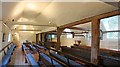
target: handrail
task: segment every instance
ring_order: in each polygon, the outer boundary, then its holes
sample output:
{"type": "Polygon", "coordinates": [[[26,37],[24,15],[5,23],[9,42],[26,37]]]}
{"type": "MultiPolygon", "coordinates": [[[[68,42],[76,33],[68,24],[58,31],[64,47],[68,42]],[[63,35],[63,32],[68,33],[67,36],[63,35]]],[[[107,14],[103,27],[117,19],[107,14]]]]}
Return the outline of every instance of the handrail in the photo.
{"type": "Polygon", "coordinates": [[[4,47],[0,50],[0,54],[3,50],[4,52],[5,47],[6,48],[14,42],[10,42],[9,44],[4,47]]]}

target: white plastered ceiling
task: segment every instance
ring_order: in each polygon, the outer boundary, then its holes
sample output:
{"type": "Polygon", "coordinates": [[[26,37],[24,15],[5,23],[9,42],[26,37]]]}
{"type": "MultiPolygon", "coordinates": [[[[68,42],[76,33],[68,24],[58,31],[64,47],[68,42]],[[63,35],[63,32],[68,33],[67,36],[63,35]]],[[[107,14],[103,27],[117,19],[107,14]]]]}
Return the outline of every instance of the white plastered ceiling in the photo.
{"type": "MultiPolygon", "coordinates": [[[[23,25],[27,24],[40,25],[38,26],[27,26],[25,27],[29,30],[35,30],[46,31],[44,30],[49,31],[51,28],[49,27],[53,27],[52,28],[52,30],[54,26],[56,30],[56,26],[60,26],[66,24],[79,20],[81,20],[81,19],[93,16],[107,12],[112,11],[117,9],[118,8],[111,5],[105,3],[101,1],[99,2],[2,2],[2,19],[11,29],[15,29],[15,28],[19,29],[23,29],[23,25]],[[22,21],[21,22],[17,21],[20,20],[22,17],[22,21]],[[44,25],[47,25],[49,26],[45,26],[44,25]],[[14,20],[14,21],[11,20],[15,19],[14,20]],[[14,26],[18,25],[17,26],[17,27],[14,26]],[[42,24],[43,26],[42,26],[41,26],[42,24]],[[25,20],[27,21],[24,21],[25,20]],[[22,25],[19,25],[20,24],[22,25]]],[[[90,28],[88,24],[86,25],[88,26],[80,26],[82,27],[86,27],[90,28]]]]}

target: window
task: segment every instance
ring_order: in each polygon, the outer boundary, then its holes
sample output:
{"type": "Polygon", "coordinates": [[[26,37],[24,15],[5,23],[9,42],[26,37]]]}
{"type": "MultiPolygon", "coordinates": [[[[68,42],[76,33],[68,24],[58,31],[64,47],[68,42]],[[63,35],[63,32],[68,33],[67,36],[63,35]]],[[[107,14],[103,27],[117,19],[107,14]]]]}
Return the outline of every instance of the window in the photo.
{"type": "Polygon", "coordinates": [[[52,38],[55,38],[55,35],[52,34],[52,38]]]}
{"type": "Polygon", "coordinates": [[[118,32],[108,32],[109,31],[113,31],[120,30],[118,28],[118,24],[119,20],[118,20],[120,17],[120,15],[116,15],[118,16],[114,16],[107,18],[101,19],[100,22],[101,22],[100,27],[103,32],[107,32],[108,33],[104,33],[106,34],[106,38],[109,39],[117,39],[118,37],[118,32]]]}
{"type": "Polygon", "coordinates": [[[8,38],[8,42],[12,41],[11,40],[11,33],[9,31],[8,38]]]}
{"type": "Polygon", "coordinates": [[[119,25],[118,27],[120,21],[118,20],[120,17],[120,15],[115,15],[117,16],[114,16],[106,18],[100,20],[100,29],[102,34],[102,38],[100,42],[100,48],[104,48],[112,50],[117,50],[118,52],[119,48],[118,49],[119,45],[117,44],[119,44],[118,40],[119,28],[118,29],[119,25]]]}
{"type": "MultiPolygon", "coordinates": [[[[73,37],[71,33],[67,33],[67,38],[72,38],[73,37]]],[[[67,32],[71,32],[71,30],[70,29],[66,29],[63,31],[67,32]]]]}
{"type": "Polygon", "coordinates": [[[112,39],[118,39],[118,32],[111,32],[107,33],[107,38],[112,39]]]}

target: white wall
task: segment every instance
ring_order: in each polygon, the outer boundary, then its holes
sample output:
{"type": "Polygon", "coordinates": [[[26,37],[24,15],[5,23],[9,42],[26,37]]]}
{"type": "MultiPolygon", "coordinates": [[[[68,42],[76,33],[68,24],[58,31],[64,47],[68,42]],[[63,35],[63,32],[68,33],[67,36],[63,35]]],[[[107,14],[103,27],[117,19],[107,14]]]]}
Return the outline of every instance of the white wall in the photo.
{"type": "MultiPolygon", "coordinates": [[[[73,46],[74,43],[75,45],[75,40],[81,40],[82,45],[86,45],[86,41],[84,37],[82,36],[76,36],[73,38],[68,38],[64,35],[62,35],[60,41],[61,39],[61,46],[69,46],[67,47],[73,46]]],[[[57,42],[57,38],[55,38],[52,40],[57,42]]]]}
{"type": "Polygon", "coordinates": [[[2,24],[2,33],[6,34],[5,35],[5,42],[2,42],[2,47],[3,47],[9,44],[12,40],[12,38],[10,42],[8,42],[8,36],[10,32],[11,34],[11,31],[6,25],[2,24]]]}
{"type": "Polygon", "coordinates": [[[13,31],[13,39],[15,43],[19,46],[19,45],[23,45],[21,44],[27,40],[30,42],[32,42],[32,41],[36,42],[36,33],[31,31],[13,31]]]}
{"type": "MultiPolygon", "coordinates": [[[[7,44],[11,42],[8,42],[8,36],[9,32],[11,32],[8,27],[3,24],[1,20],[0,23],[0,51],[4,46],[9,45],[7,44]],[[3,33],[5,33],[5,42],[2,42],[3,33]]],[[[1,54],[0,52],[0,62],[1,60],[3,55],[3,51],[1,54]]]]}
{"type": "Polygon", "coordinates": [[[0,51],[2,47],[2,21],[0,21],[0,51]]]}
{"type": "MultiPolygon", "coordinates": [[[[83,37],[79,37],[75,36],[75,38],[65,38],[67,37],[62,35],[61,38],[61,46],[68,46],[69,47],[73,45],[74,43],[75,45],[75,40],[81,40],[82,44],[84,45],[91,46],[91,39],[86,39],[83,37]]],[[[118,40],[117,39],[115,40],[105,39],[105,38],[102,40],[100,40],[100,48],[104,48],[114,50],[118,50],[118,40]]],[[[55,38],[52,40],[57,42],[57,39],[55,38]]]]}

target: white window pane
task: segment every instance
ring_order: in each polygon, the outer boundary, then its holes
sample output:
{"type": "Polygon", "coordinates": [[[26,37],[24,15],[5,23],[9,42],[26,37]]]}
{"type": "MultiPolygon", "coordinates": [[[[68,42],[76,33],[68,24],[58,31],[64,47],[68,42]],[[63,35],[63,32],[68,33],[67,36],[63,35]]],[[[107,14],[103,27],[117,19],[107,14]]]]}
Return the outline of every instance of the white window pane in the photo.
{"type": "Polygon", "coordinates": [[[101,24],[101,28],[100,26],[101,30],[106,31],[118,30],[118,23],[119,21],[118,20],[120,16],[119,14],[119,16],[117,15],[118,16],[108,17],[110,18],[105,18],[100,20],[101,24]]]}

